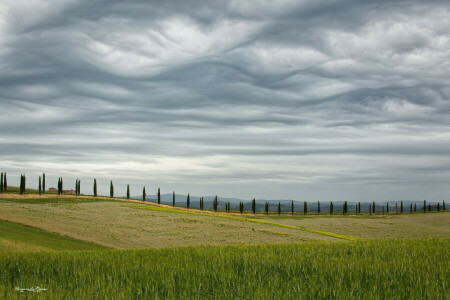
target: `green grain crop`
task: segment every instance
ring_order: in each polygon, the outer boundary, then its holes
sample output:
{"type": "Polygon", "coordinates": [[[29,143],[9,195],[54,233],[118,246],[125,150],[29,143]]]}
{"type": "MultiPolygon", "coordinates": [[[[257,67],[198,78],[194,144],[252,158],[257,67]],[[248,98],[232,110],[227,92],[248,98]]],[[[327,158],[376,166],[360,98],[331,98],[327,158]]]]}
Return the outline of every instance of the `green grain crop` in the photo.
{"type": "Polygon", "coordinates": [[[31,296],[38,298],[53,299],[208,299],[446,299],[449,295],[450,278],[449,255],[450,239],[424,239],[420,240],[379,240],[332,243],[282,244],[270,245],[180,247],[161,249],[42,252],[28,253],[0,253],[0,294],[6,299],[22,299],[24,295],[16,291],[15,287],[25,288],[39,286],[48,290],[31,296]]]}

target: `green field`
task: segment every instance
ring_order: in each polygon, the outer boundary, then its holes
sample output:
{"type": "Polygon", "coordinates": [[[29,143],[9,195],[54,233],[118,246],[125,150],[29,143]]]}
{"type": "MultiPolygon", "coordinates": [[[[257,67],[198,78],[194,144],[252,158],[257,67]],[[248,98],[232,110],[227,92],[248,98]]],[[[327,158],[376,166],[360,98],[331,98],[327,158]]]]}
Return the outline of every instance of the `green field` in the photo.
{"type": "Polygon", "coordinates": [[[450,293],[449,249],[450,243],[448,239],[425,239],[421,240],[392,240],[337,243],[322,242],[299,244],[181,247],[162,249],[136,250],[111,250],[90,252],[24,253],[0,253],[0,294],[7,298],[20,298],[14,287],[39,286],[48,289],[39,294],[42,298],[115,299],[165,298],[176,299],[184,298],[221,299],[334,299],[445,299],[450,293]]]}
{"type": "Polygon", "coordinates": [[[47,251],[70,250],[96,250],[107,249],[105,247],[95,244],[48,232],[35,228],[11,222],[0,220],[0,252],[33,251],[47,251]]]}
{"type": "Polygon", "coordinates": [[[144,298],[235,299],[448,299],[450,294],[450,267],[449,260],[450,234],[450,220],[448,212],[426,214],[422,213],[384,216],[270,215],[234,214],[203,212],[120,199],[47,195],[43,196],[32,195],[2,194],[0,198],[0,297],[7,299],[21,299],[25,296],[46,299],[140,299],[144,298]],[[37,286],[47,289],[39,293],[19,290],[37,286]]]}

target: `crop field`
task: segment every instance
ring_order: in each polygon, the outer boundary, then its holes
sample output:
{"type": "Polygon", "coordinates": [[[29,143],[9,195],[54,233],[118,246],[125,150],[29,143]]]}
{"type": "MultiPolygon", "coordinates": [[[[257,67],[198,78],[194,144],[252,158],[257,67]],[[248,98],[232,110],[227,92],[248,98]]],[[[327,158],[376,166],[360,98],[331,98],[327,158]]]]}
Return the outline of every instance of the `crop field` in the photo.
{"type": "Polygon", "coordinates": [[[138,201],[101,197],[77,197],[68,195],[2,194],[0,198],[0,297],[7,299],[22,299],[27,296],[39,299],[90,299],[94,298],[123,299],[155,298],[250,299],[385,299],[389,298],[446,299],[450,294],[450,267],[448,250],[450,246],[450,218],[449,212],[367,216],[315,215],[282,215],[246,214],[190,210],[138,201]],[[46,288],[40,292],[21,290],[33,287],[46,288]]]}
{"type": "Polygon", "coordinates": [[[44,298],[117,299],[159,298],[247,299],[315,299],[319,298],[356,299],[366,298],[375,299],[401,298],[422,299],[444,299],[448,296],[450,284],[449,251],[450,243],[448,239],[425,239],[421,240],[391,240],[338,243],[322,242],[299,244],[180,247],[164,249],[132,250],[116,250],[21,253],[0,253],[0,296],[13,299],[22,296],[15,291],[15,287],[39,286],[48,289],[35,296],[44,298]]]}

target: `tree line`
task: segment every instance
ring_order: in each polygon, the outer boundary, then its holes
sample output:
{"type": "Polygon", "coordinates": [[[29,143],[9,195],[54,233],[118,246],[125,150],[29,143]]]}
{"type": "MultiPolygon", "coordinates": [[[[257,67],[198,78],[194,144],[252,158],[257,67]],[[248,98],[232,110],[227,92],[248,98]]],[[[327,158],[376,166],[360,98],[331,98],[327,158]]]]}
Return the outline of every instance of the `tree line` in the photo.
{"type": "MultiPolygon", "coordinates": [[[[366,203],[366,207],[369,214],[390,214],[395,212],[397,214],[423,212],[423,213],[435,211],[439,212],[446,209],[445,201],[439,202],[433,206],[424,199],[422,207],[417,208],[417,203],[411,203],[407,208],[401,200],[399,206],[397,201],[392,209],[387,201],[385,205],[373,203],[366,203]]],[[[344,215],[349,214],[349,206],[347,201],[343,202],[341,213],[334,210],[335,203],[330,202],[328,211],[321,210],[321,202],[318,200],[316,213],[321,214],[326,213],[331,215],[340,213],[344,215]]],[[[39,195],[44,194],[46,190],[46,181],[45,172],[38,179],[38,191],[39,195]]],[[[0,193],[7,192],[8,185],[6,172],[1,172],[0,181],[0,193]]],[[[22,196],[26,191],[26,175],[21,173],[20,177],[19,192],[22,196]]],[[[63,186],[63,178],[59,176],[57,184],[57,194],[60,195],[64,193],[63,186]]],[[[76,178],[74,194],[77,196],[81,195],[81,180],[76,178]]],[[[218,196],[216,195],[213,200],[212,204],[212,208],[216,213],[219,209],[219,205],[218,196]]],[[[251,199],[251,212],[256,215],[257,209],[256,199],[251,199]]],[[[303,215],[314,212],[308,209],[308,202],[303,201],[303,215]]],[[[354,214],[361,214],[361,202],[357,202],[354,207],[354,214]]],[[[270,214],[270,201],[264,202],[264,214],[270,214]]],[[[224,212],[232,212],[231,203],[228,201],[224,203],[224,212]]],[[[236,210],[243,214],[245,211],[244,202],[240,201],[236,210]]],[[[97,186],[97,180],[93,179],[93,196],[98,197],[97,186]]],[[[159,187],[156,194],[156,202],[161,205],[161,192],[159,187]]],[[[110,197],[114,198],[114,185],[112,179],[110,182],[110,197]]],[[[191,203],[190,194],[188,193],[186,199],[186,209],[191,208],[191,203]]],[[[277,209],[272,212],[280,215],[282,212],[281,202],[278,202],[277,209]]],[[[200,196],[199,203],[199,209],[204,211],[204,198],[200,196]]],[[[289,213],[295,214],[295,203],[291,200],[289,213]]],[[[142,201],[147,201],[146,187],[144,186],[142,192],[142,201]]],[[[127,183],[126,194],[126,198],[130,200],[130,185],[127,183]]],[[[176,200],[175,193],[173,190],[172,197],[172,206],[176,206],[176,200]]]]}

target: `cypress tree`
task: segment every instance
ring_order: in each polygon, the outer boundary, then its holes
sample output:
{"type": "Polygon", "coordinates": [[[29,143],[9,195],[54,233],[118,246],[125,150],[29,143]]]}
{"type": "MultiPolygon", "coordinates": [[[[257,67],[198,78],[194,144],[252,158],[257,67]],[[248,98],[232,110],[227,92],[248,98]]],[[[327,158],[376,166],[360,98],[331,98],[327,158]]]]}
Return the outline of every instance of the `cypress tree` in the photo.
{"type": "Polygon", "coordinates": [[[217,212],[218,204],[218,198],[216,194],[213,205],[214,207],[214,211],[217,212]]]}
{"type": "Polygon", "coordinates": [[[110,184],[110,197],[112,198],[114,195],[114,187],[111,179],[110,184]]]}
{"type": "Polygon", "coordinates": [[[173,202],[173,206],[175,206],[175,193],[173,190],[173,200],[172,198],[173,202]]]}
{"type": "Polygon", "coordinates": [[[361,213],[361,204],[362,203],[358,202],[358,213],[361,213]]]}
{"type": "Polygon", "coordinates": [[[97,184],[96,179],[94,179],[93,187],[93,191],[95,198],[97,195],[97,184]]]}
{"type": "Polygon", "coordinates": [[[437,206],[437,211],[439,214],[440,210],[440,203],[438,203],[437,206]]]}
{"type": "Polygon", "coordinates": [[[412,203],[410,203],[410,213],[412,213],[412,203]]]}
{"type": "Polygon", "coordinates": [[[243,204],[242,200],[239,204],[239,208],[241,215],[243,212],[243,204]]]}
{"type": "Polygon", "coordinates": [[[414,211],[416,214],[417,210],[417,205],[415,202],[414,207],[414,211]]]}
{"type": "Polygon", "coordinates": [[[426,213],[426,200],[424,200],[423,212],[426,213]]]}
{"type": "Polygon", "coordinates": [[[45,193],[45,184],[46,186],[45,181],[45,173],[43,173],[42,180],[42,193],[45,193]]]}
{"type": "Polygon", "coordinates": [[[321,211],[320,210],[320,201],[318,201],[318,213],[319,215],[321,211]]]}
{"type": "Polygon", "coordinates": [[[345,201],[343,207],[343,214],[346,214],[347,212],[347,201],[345,201]]]}
{"type": "Polygon", "coordinates": [[[60,186],[61,192],[59,193],[63,194],[63,179],[61,176],[60,181],[60,186]]]}
{"type": "Polygon", "coordinates": [[[187,199],[187,207],[189,210],[190,204],[190,196],[188,192],[187,199]]]}
{"type": "Polygon", "coordinates": [[[256,212],[256,202],[254,198],[252,201],[252,211],[254,215],[256,212]]]}
{"type": "Polygon", "coordinates": [[[278,215],[282,214],[281,213],[281,204],[279,201],[278,206],[278,215]]]}
{"type": "Polygon", "coordinates": [[[403,201],[401,201],[400,210],[401,213],[403,213],[403,201]]]}
{"type": "Polygon", "coordinates": [[[75,195],[78,196],[78,179],[76,179],[75,186],[75,195]]]}
{"type": "Polygon", "coordinates": [[[307,203],[308,202],[304,201],[304,214],[307,214],[307,203]]]}
{"type": "Polygon", "coordinates": [[[143,198],[142,196],[143,201],[146,201],[146,194],[145,185],[143,188],[143,198]]]}
{"type": "Polygon", "coordinates": [[[157,198],[158,200],[158,204],[160,204],[161,200],[160,188],[158,188],[157,198]]]}
{"type": "Polygon", "coordinates": [[[128,183],[127,186],[127,199],[130,199],[130,188],[128,183]]]}
{"type": "Polygon", "coordinates": [[[292,201],[291,204],[291,214],[294,215],[294,201],[292,201]]]}
{"type": "Polygon", "coordinates": [[[331,200],[330,205],[330,215],[334,214],[333,213],[333,203],[331,200]]]}
{"type": "Polygon", "coordinates": [[[0,182],[0,193],[3,193],[3,172],[1,172],[1,176],[0,179],[1,177],[0,182]]]}
{"type": "Polygon", "coordinates": [[[265,207],[265,213],[268,214],[269,208],[269,204],[266,200],[265,207]]]}
{"type": "Polygon", "coordinates": [[[4,190],[6,193],[7,189],[7,174],[5,171],[4,176],[4,190]]]}
{"type": "Polygon", "coordinates": [[[376,206],[375,207],[375,202],[373,201],[372,211],[373,210],[372,212],[375,214],[375,210],[376,206]]]}
{"type": "Polygon", "coordinates": [[[389,214],[389,203],[387,201],[387,214],[389,214]]]}
{"type": "Polygon", "coordinates": [[[444,199],[443,201],[442,208],[444,212],[446,210],[445,203],[444,199]]]}

